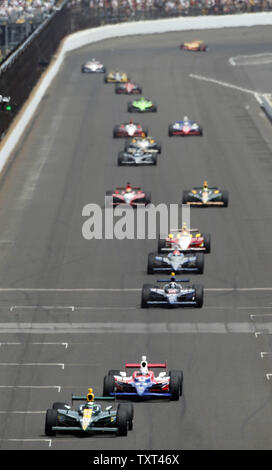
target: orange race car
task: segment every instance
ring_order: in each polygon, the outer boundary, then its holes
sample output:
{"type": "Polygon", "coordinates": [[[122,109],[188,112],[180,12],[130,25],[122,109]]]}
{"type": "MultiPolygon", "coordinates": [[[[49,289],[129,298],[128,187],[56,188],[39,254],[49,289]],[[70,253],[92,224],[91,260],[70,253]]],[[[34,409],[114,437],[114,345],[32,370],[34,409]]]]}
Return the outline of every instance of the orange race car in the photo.
{"type": "Polygon", "coordinates": [[[180,45],[180,48],[184,50],[195,51],[206,51],[207,49],[207,47],[203,41],[197,40],[196,40],[189,42],[185,42],[185,43],[180,45]]]}

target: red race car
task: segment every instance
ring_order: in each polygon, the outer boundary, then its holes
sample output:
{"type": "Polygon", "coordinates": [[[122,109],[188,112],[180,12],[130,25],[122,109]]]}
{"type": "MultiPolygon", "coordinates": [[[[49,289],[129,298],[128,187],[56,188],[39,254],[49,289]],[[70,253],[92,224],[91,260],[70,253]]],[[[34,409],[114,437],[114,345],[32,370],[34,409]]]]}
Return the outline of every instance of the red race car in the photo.
{"type": "Polygon", "coordinates": [[[206,51],[207,49],[207,47],[203,41],[199,40],[195,40],[190,42],[185,42],[185,43],[180,45],[180,48],[184,50],[193,51],[206,51]]]}
{"type": "Polygon", "coordinates": [[[126,187],[119,187],[115,189],[117,190],[112,190],[106,191],[106,197],[112,197],[112,204],[109,205],[116,206],[120,204],[127,204],[133,207],[140,205],[146,205],[150,204],[151,200],[151,192],[143,192],[140,187],[132,187],[130,183],[127,183],[126,187]]]}
{"type": "Polygon", "coordinates": [[[115,89],[115,93],[118,94],[125,94],[129,95],[136,94],[141,94],[142,92],[142,88],[138,85],[130,81],[126,83],[120,83],[116,84],[115,89]]]}
{"type": "Polygon", "coordinates": [[[129,122],[114,126],[113,133],[113,137],[115,138],[126,137],[124,138],[131,137],[141,137],[144,133],[146,137],[148,135],[148,131],[147,127],[145,127],[138,123],[134,123],[131,119],[129,122]]]}
{"type": "Polygon", "coordinates": [[[188,229],[185,223],[180,230],[171,232],[167,237],[163,239],[159,239],[158,244],[158,252],[171,251],[177,249],[183,252],[203,251],[209,254],[211,249],[210,245],[211,241],[210,234],[205,234],[198,231],[198,229],[188,229]]]}
{"type": "Polygon", "coordinates": [[[164,372],[160,372],[157,377],[152,369],[159,368],[166,369],[167,365],[166,363],[148,363],[146,356],[142,356],[141,363],[126,363],[126,369],[130,368],[137,369],[131,375],[127,375],[127,373],[117,370],[110,370],[104,378],[103,396],[108,396],[140,398],[157,398],[167,397],[171,400],[179,400],[179,398],[182,394],[183,382],[183,372],[180,370],[169,371],[169,373],[164,372]]]}

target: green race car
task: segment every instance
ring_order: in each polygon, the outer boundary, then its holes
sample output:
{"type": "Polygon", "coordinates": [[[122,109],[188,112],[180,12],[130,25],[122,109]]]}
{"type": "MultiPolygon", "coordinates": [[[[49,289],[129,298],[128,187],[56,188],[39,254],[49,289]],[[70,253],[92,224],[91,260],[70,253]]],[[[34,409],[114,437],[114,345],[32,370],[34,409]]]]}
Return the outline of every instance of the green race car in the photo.
{"type": "Polygon", "coordinates": [[[157,112],[157,106],[150,100],[143,97],[140,98],[140,99],[132,101],[133,102],[128,102],[128,112],[157,112]]]}
{"type": "MultiPolygon", "coordinates": [[[[57,432],[66,432],[92,435],[96,433],[112,433],[121,436],[126,436],[128,431],[133,429],[133,415],[134,417],[133,405],[129,404],[119,404],[117,410],[113,410],[111,406],[107,406],[104,411],[99,403],[95,401],[92,389],[88,389],[87,396],[80,396],[72,395],[72,405],[74,400],[86,401],[75,410],[69,404],[57,402],[53,404],[52,409],[48,409],[46,413],[45,426],[45,434],[48,436],[55,436],[57,432]]],[[[112,400],[112,397],[96,397],[96,400],[112,400]]]]}

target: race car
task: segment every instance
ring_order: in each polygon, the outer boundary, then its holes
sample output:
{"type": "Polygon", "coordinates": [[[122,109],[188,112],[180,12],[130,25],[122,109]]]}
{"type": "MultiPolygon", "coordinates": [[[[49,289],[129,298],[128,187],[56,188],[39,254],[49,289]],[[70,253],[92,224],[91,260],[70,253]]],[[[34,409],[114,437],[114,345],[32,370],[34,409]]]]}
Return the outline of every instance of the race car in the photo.
{"type": "Polygon", "coordinates": [[[157,377],[152,369],[159,368],[166,369],[167,365],[166,363],[148,363],[146,356],[142,356],[141,363],[126,363],[124,368],[128,369],[130,368],[137,369],[130,375],[123,371],[115,370],[109,370],[108,375],[104,377],[103,395],[107,396],[144,399],[151,398],[160,398],[164,397],[174,401],[179,399],[183,391],[183,372],[180,370],[173,370],[168,373],[164,372],[160,372],[157,377]]]}
{"type": "Polygon", "coordinates": [[[189,285],[182,287],[179,283],[190,282],[187,280],[176,280],[174,271],[173,273],[172,271],[170,280],[159,280],[156,282],[166,282],[166,284],[161,287],[157,285],[144,284],[142,288],[141,305],[142,308],[155,307],[190,307],[201,308],[203,304],[204,294],[204,290],[202,285],[189,285]]]}
{"type": "Polygon", "coordinates": [[[127,204],[133,207],[140,205],[146,205],[150,204],[151,200],[151,192],[143,192],[140,187],[132,187],[130,183],[127,183],[126,187],[119,187],[114,190],[110,190],[105,192],[107,197],[112,196],[112,206],[116,206],[120,204],[127,204]]]}
{"type": "Polygon", "coordinates": [[[203,134],[203,130],[201,126],[196,122],[191,120],[189,120],[187,116],[184,116],[183,120],[179,121],[176,121],[168,126],[168,134],[170,137],[173,136],[188,136],[193,135],[202,136],[203,134]]]}
{"type": "Polygon", "coordinates": [[[141,94],[142,92],[142,88],[138,85],[130,81],[126,83],[117,83],[115,87],[115,93],[118,94],[125,94],[129,95],[134,94],[141,94]]]}
{"type": "Polygon", "coordinates": [[[142,136],[144,134],[146,137],[148,133],[148,128],[138,123],[134,123],[131,119],[129,122],[114,126],[113,132],[113,136],[114,138],[127,137],[142,136]]]}
{"type": "Polygon", "coordinates": [[[135,166],[146,165],[148,166],[157,165],[157,156],[155,153],[151,153],[145,152],[140,149],[136,149],[134,153],[124,152],[119,152],[118,157],[118,166],[135,166]]]}
{"type": "Polygon", "coordinates": [[[169,253],[164,255],[155,253],[150,253],[148,256],[147,273],[150,274],[166,272],[172,272],[173,270],[177,273],[188,273],[203,274],[204,268],[204,253],[186,254],[181,253],[178,249],[174,249],[173,251],[169,253]]]}
{"type": "Polygon", "coordinates": [[[124,83],[130,81],[130,80],[127,74],[123,72],[117,71],[110,71],[104,78],[105,83],[124,83]]]}
{"type": "Polygon", "coordinates": [[[205,51],[207,50],[207,46],[205,44],[202,40],[193,40],[195,41],[186,42],[180,45],[180,48],[184,50],[193,51],[205,51]]]}
{"type": "Polygon", "coordinates": [[[105,73],[106,71],[106,69],[104,65],[100,62],[94,58],[82,65],[81,69],[82,73],[105,73]]]}
{"type": "Polygon", "coordinates": [[[136,137],[131,140],[126,142],[125,145],[124,151],[130,153],[135,153],[136,150],[142,150],[143,152],[152,153],[156,153],[160,154],[161,152],[161,145],[158,141],[157,143],[154,138],[150,136],[146,136],[143,132],[141,136],[142,137],[136,137]]]}
{"type": "Polygon", "coordinates": [[[205,233],[201,233],[198,229],[188,229],[186,224],[184,223],[181,229],[177,230],[172,230],[166,238],[159,238],[158,243],[158,252],[162,253],[166,251],[172,251],[177,248],[179,251],[186,252],[202,251],[206,253],[210,253],[211,247],[211,238],[210,234],[205,233]]]}
{"type": "Polygon", "coordinates": [[[101,405],[95,402],[101,400],[113,400],[113,398],[108,396],[98,397],[94,398],[93,389],[89,387],[87,396],[80,396],[72,395],[72,406],[66,403],[57,402],[53,404],[52,408],[47,410],[45,421],[45,434],[48,436],[55,436],[57,432],[63,432],[78,433],[81,435],[101,433],[113,433],[120,436],[126,436],[128,431],[133,429],[133,405],[129,404],[119,404],[117,410],[112,410],[112,406],[108,406],[103,411],[101,405]],[[72,407],[75,400],[85,401],[86,402],[74,410],[72,407]]]}
{"type": "Polygon", "coordinates": [[[182,200],[182,204],[188,204],[194,206],[203,206],[207,207],[212,206],[223,206],[228,207],[228,191],[224,190],[221,190],[216,187],[209,187],[207,181],[204,182],[202,187],[195,187],[190,191],[187,190],[183,192],[182,200]]]}
{"type": "Polygon", "coordinates": [[[131,101],[133,102],[128,102],[128,104],[127,108],[128,112],[142,112],[140,113],[149,112],[157,112],[157,106],[150,100],[146,98],[142,97],[137,100],[131,101]]]}

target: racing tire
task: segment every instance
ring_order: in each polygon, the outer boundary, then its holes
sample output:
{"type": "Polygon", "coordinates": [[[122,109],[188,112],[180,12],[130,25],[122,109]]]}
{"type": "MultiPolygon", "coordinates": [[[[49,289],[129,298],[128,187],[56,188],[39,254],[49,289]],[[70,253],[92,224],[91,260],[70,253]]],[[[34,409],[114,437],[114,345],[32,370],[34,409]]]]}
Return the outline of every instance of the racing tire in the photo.
{"type": "Polygon", "coordinates": [[[128,430],[128,417],[127,412],[125,409],[121,408],[120,410],[120,407],[118,411],[117,409],[117,417],[116,421],[118,430],[118,435],[121,436],[127,436],[128,430]]]}
{"type": "Polygon", "coordinates": [[[147,270],[147,274],[154,274],[154,266],[156,263],[155,256],[157,256],[152,253],[151,252],[148,256],[147,270]]]}
{"type": "Polygon", "coordinates": [[[141,304],[141,308],[148,308],[148,303],[147,303],[149,299],[149,292],[151,287],[152,289],[153,285],[148,284],[144,284],[142,288],[141,304]]]}
{"type": "Polygon", "coordinates": [[[129,403],[125,404],[118,404],[117,413],[118,411],[118,410],[123,409],[126,411],[128,420],[128,430],[132,430],[133,428],[133,427],[134,409],[133,404],[129,403]]]}
{"type": "Polygon", "coordinates": [[[203,130],[201,127],[199,131],[199,136],[203,136],[203,130]]]}
{"type": "Polygon", "coordinates": [[[127,106],[127,111],[129,112],[133,112],[134,110],[134,108],[131,102],[129,102],[127,106]]]}
{"type": "Polygon", "coordinates": [[[203,233],[204,244],[205,250],[206,248],[206,253],[210,253],[211,249],[211,235],[207,233],[203,233]]]}
{"type": "Polygon", "coordinates": [[[179,370],[171,370],[169,373],[169,375],[170,377],[175,375],[176,377],[177,375],[180,381],[180,396],[182,396],[183,390],[183,371],[179,370]]]}
{"type": "Polygon", "coordinates": [[[158,154],[161,154],[161,146],[159,143],[157,146],[158,154]]]}
{"type": "Polygon", "coordinates": [[[123,164],[123,153],[121,152],[119,152],[117,161],[118,165],[118,166],[122,166],[123,164]]]}
{"type": "Polygon", "coordinates": [[[143,134],[144,132],[147,137],[148,135],[148,128],[147,127],[143,127],[142,131],[143,129],[143,134]]]}
{"type": "Polygon", "coordinates": [[[107,83],[108,83],[108,81],[107,77],[104,77],[104,82],[107,83]]]}
{"type": "Polygon", "coordinates": [[[145,205],[147,205],[151,203],[151,192],[146,192],[145,195],[145,205]]]}
{"type": "Polygon", "coordinates": [[[117,132],[119,128],[119,126],[114,126],[113,134],[113,138],[118,138],[119,136],[118,137],[117,132]]]}
{"type": "Polygon", "coordinates": [[[54,436],[56,435],[56,431],[52,430],[52,426],[53,427],[57,425],[57,411],[54,409],[48,409],[46,413],[45,424],[45,435],[48,436],[54,436]]]}
{"type": "Polygon", "coordinates": [[[118,376],[120,375],[120,371],[118,370],[109,370],[108,372],[108,376],[113,376],[118,375],[118,376]]]}
{"type": "Polygon", "coordinates": [[[163,239],[159,238],[158,241],[158,252],[161,253],[163,252],[163,247],[164,249],[166,247],[166,243],[165,239],[163,239]]]}
{"type": "Polygon", "coordinates": [[[182,200],[182,204],[187,204],[187,201],[188,203],[190,199],[189,196],[190,191],[186,190],[184,192],[183,190],[182,200]]]}
{"type": "Polygon", "coordinates": [[[111,393],[113,393],[115,388],[115,380],[113,376],[114,375],[109,375],[104,377],[103,388],[103,396],[111,396],[111,393]]]}
{"type": "Polygon", "coordinates": [[[224,190],[222,192],[222,199],[224,207],[227,207],[228,205],[228,191],[224,190]]]}
{"type": "Polygon", "coordinates": [[[173,136],[173,134],[171,126],[169,126],[168,131],[168,136],[171,137],[173,136]]]}
{"type": "Polygon", "coordinates": [[[192,286],[195,290],[195,295],[196,303],[195,307],[197,308],[201,308],[203,306],[204,296],[204,292],[203,285],[194,285],[192,286]]]}
{"type": "Polygon", "coordinates": [[[196,253],[196,266],[198,269],[197,273],[199,274],[203,274],[204,270],[204,254],[202,253],[196,253]]]}
{"type": "Polygon", "coordinates": [[[66,403],[58,402],[54,402],[52,406],[52,409],[55,410],[61,409],[65,409],[66,406],[70,406],[69,407],[71,406],[66,403]]]}
{"type": "Polygon", "coordinates": [[[170,399],[171,401],[175,401],[179,400],[180,394],[180,380],[179,376],[175,375],[172,375],[170,378],[169,387],[170,395],[171,393],[170,399]]]}
{"type": "Polygon", "coordinates": [[[153,155],[152,158],[153,164],[154,166],[157,165],[157,155],[153,155]]]}
{"type": "Polygon", "coordinates": [[[152,105],[151,110],[151,112],[157,112],[157,106],[156,105],[152,105]]]}

